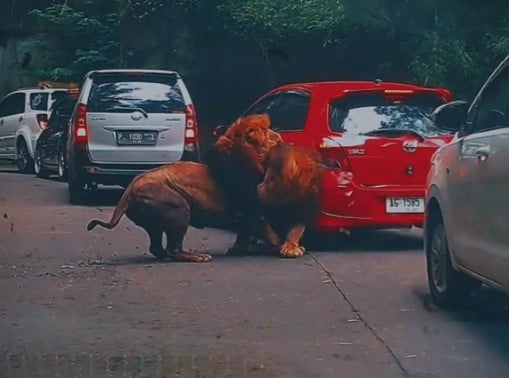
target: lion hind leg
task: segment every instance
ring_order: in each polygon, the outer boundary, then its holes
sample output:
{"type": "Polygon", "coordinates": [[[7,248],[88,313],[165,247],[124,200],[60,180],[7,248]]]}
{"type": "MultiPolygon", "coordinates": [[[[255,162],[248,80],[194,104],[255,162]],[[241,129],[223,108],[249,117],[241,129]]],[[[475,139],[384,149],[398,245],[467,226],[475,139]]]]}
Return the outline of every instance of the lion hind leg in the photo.
{"type": "Polygon", "coordinates": [[[166,235],[167,244],[166,249],[166,257],[168,257],[172,260],[178,262],[209,262],[212,260],[212,256],[208,254],[188,251],[183,250],[183,241],[188,229],[190,220],[190,211],[189,207],[176,207],[165,213],[166,215],[163,221],[165,228],[164,232],[166,235]]]}
{"type": "Polygon", "coordinates": [[[281,245],[280,252],[280,256],[286,258],[295,258],[304,256],[305,251],[304,247],[300,246],[300,241],[303,235],[305,230],[305,225],[300,224],[291,228],[288,233],[285,242],[281,245]]]}
{"type": "Polygon", "coordinates": [[[168,252],[163,248],[162,241],[163,230],[159,228],[156,228],[144,227],[149,236],[150,240],[150,244],[149,249],[150,253],[158,259],[168,258],[168,252]]]}
{"type": "Polygon", "coordinates": [[[199,263],[204,262],[208,262],[212,261],[212,256],[208,254],[191,251],[184,251],[182,243],[178,243],[174,244],[167,249],[167,256],[174,261],[179,262],[195,262],[199,263]]]}

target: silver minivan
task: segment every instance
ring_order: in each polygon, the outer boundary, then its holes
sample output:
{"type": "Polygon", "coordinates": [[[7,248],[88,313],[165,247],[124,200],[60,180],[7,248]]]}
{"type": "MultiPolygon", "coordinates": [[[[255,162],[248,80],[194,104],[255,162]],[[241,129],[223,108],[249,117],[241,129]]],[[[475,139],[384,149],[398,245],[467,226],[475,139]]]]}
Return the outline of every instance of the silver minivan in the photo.
{"type": "Polygon", "coordinates": [[[91,71],[85,75],[71,119],[67,142],[67,164],[69,197],[71,203],[83,203],[87,198],[90,191],[96,189],[98,184],[126,186],[138,174],[152,168],[181,160],[199,161],[198,129],[196,113],[192,100],[184,82],[176,71],[140,69],[110,69],[91,71]]]}

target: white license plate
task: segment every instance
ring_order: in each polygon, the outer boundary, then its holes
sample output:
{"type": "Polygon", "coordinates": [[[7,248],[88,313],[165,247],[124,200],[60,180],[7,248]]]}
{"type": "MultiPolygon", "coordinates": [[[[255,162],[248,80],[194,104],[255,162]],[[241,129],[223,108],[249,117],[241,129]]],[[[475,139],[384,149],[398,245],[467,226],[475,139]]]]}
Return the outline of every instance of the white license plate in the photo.
{"type": "Polygon", "coordinates": [[[156,133],[152,131],[143,132],[141,131],[137,132],[121,131],[117,131],[117,145],[156,145],[156,133]]]}
{"type": "Polygon", "coordinates": [[[390,197],[386,199],[386,213],[424,213],[424,199],[420,197],[390,197]]]}

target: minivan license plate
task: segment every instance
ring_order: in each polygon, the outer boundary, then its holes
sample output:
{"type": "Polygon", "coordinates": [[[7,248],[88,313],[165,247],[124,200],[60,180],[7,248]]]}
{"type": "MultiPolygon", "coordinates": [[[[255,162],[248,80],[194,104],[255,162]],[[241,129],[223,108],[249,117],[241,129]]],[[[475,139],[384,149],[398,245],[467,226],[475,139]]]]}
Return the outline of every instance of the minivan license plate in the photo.
{"type": "Polygon", "coordinates": [[[386,199],[386,213],[424,213],[424,199],[420,197],[391,197],[386,199]]]}
{"type": "Polygon", "coordinates": [[[153,131],[117,131],[117,145],[156,145],[156,133],[153,131]]]}

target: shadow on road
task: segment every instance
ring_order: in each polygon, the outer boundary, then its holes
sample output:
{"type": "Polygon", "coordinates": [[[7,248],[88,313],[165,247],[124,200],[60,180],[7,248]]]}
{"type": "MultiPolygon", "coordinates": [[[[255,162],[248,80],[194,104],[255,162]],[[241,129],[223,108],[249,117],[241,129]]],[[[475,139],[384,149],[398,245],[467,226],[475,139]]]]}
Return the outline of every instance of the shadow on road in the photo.
{"type": "Polygon", "coordinates": [[[343,234],[333,235],[327,235],[320,237],[315,236],[303,242],[308,250],[312,250],[316,252],[371,252],[375,251],[379,252],[388,251],[407,251],[415,250],[422,253],[424,247],[422,236],[416,233],[406,231],[386,230],[378,231],[358,231],[350,235],[343,234]]]}
{"type": "Polygon", "coordinates": [[[93,191],[89,194],[89,198],[86,206],[96,207],[98,206],[102,206],[109,207],[107,206],[115,207],[120,199],[124,191],[124,188],[114,187],[99,187],[98,189],[93,191]]]}
{"type": "Polygon", "coordinates": [[[420,290],[414,290],[414,294],[418,297],[427,311],[432,312],[449,320],[454,324],[458,324],[468,330],[468,333],[474,336],[477,341],[485,345],[491,350],[506,360],[509,356],[509,297],[499,291],[483,286],[480,290],[472,295],[471,298],[458,309],[439,309],[432,302],[429,292],[420,290]]]}

